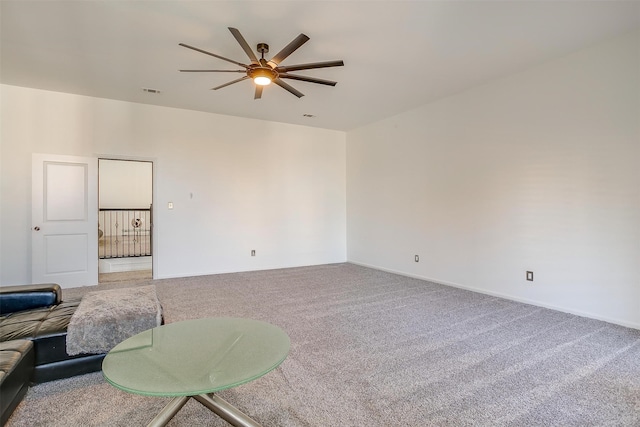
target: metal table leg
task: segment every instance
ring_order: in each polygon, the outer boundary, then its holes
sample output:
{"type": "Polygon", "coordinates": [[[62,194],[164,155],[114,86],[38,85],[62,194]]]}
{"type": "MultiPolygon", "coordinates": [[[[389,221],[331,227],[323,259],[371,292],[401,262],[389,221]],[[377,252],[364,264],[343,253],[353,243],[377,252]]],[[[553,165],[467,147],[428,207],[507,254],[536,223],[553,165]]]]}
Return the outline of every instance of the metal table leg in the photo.
{"type": "Polygon", "coordinates": [[[164,427],[175,415],[185,404],[189,398],[189,396],[182,396],[172,399],[162,410],[146,427],[164,427]]]}
{"type": "Polygon", "coordinates": [[[191,396],[196,400],[216,414],[235,427],[261,427],[261,425],[239,410],[221,398],[215,395],[202,394],[202,395],[191,396]]]}

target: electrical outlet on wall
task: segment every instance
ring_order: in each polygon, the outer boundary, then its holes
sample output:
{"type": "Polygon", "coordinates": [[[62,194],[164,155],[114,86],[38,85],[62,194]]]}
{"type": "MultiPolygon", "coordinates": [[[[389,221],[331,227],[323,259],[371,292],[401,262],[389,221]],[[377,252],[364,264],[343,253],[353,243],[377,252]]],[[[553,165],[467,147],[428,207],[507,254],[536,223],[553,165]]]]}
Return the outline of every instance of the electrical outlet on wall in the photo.
{"type": "Polygon", "coordinates": [[[526,280],[528,281],[532,281],[534,280],[533,276],[533,272],[531,271],[527,271],[526,274],[526,280]]]}
{"type": "Polygon", "coordinates": [[[256,256],[256,251],[255,250],[251,250],[251,256],[256,256]]]}
{"type": "Polygon", "coordinates": [[[419,262],[419,255],[415,255],[414,260],[416,261],[414,262],[419,262]]]}

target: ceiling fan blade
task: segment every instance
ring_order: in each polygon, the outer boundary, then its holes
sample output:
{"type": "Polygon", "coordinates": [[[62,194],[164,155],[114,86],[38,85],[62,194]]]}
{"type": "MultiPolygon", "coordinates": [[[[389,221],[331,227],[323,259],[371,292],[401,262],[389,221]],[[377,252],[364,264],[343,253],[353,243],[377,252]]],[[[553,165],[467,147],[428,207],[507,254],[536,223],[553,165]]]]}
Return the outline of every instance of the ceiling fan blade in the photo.
{"type": "Polygon", "coordinates": [[[272,81],[274,82],[272,83],[276,84],[299,98],[300,98],[305,95],[303,94],[291,86],[284,82],[278,78],[272,81]]]}
{"type": "Polygon", "coordinates": [[[178,70],[181,72],[223,72],[242,73],[246,73],[246,70],[210,70],[190,69],[186,69],[184,70],[178,70]]]}
{"type": "Polygon", "coordinates": [[[187,45],[183,43],[179,43],[179,45],[208,55],[224,60],[228,62],[233,63],[246,69],[248,66],[239,62],[226,58],[221,56],[201,49],[191,46],[187,45]]]}
{"type": "Polygon", "coordinates": [[[230,27],[228,28],[234,37],[238,42],[249,58],[254,65],[259,63],[258,59],[244,38],[238,29],[230,27]]]}
{"type": "Polygon", "coordinates": [[[344,66],[344,62],[341,60],[337,60],[333,61],[329,61],[312,63],[303,64],[278,67],[275,69],[280,73],[285,73],[290,71],[294,71],[310,69],[325,68],[329,67],[344,66]]]}
{"type": "Polygon", "coordinates": [[[255,93],[254,98],[255,99],[261,99],[262,94],[264,86],[260,85],[256,85],[255,93]]]}
{"type": "Polygon", "coordinates": [[[280,75],[279,73],[279,78],[285,78],[302,81],[320,84],[332,86],[335,86],[338,82],[326,80],[303,76],[287,74],[281,73],[280,75]]]}
{"type": "Polygon", "coordinates": [[[244,80],[249,79],[249,76],[244,76],[240,78],[224,84],[213,88],[210,90],[217,90],[233,84],[244,80]]]}
{"type": "Polygon", "coordinates": [[[301,34],[297,37],[273,57],[268,63],[273,69],[281,62],[297,49],[309,40],[309,37],[304,34],[301,34]]]}

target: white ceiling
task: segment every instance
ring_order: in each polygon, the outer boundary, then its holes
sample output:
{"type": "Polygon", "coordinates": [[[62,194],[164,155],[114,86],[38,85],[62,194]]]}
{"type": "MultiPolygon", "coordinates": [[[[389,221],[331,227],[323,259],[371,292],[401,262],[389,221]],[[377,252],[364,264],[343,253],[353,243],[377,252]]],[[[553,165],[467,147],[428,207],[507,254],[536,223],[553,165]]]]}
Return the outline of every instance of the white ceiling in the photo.
{"type": "Polygon", "coordinates": [[[1,83],[107,98],[339,130],[349,130],[556,58],[640,26],[640,1],[179,1],[105,0],[83,1],[0,1],[1,34],[1,83]],[[303,75],[338,81],[337,87],[287,80],[307,96],[299,99],[273,84],[265,89],[261,100],[253,100],[253,82],[244,81],[216,91],[210,89],[242,75],[228,73],[179,73],[178,68],[236,69],[233,64],[178,46],[182,42],[247,64],[248,58],[226,27],[237,27],[253,48],[259,41],[270,44],[269,58],[302,32],[311,38],[280,65],[342,59],[346,66],[296,72],[303,75]],[[142,88],[159,89],[160,95],[142,92],[142,88]]]}

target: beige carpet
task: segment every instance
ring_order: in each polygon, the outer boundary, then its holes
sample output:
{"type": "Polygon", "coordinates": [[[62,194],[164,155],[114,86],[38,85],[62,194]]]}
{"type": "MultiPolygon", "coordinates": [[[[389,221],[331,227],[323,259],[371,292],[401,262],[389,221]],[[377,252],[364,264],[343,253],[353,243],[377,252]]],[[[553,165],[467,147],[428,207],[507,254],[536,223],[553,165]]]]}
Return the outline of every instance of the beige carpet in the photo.
{"type": "MultiPolygon", "coordinates": [[[[348,264],[332,265],[154,281],[167,322],[210,316],[234,316],[258,319],[280,326],[292,338],[290,355],[278,369],[255,381],[219,394],[266,426],[595,426],[640,426],[640,331],[598,321],[348,264]]],[[[97,373],[32,387],[8,423],[8,427],[47,426],[142,426],[149,422],[169,399],[132,395],[113,388],[97,373]]],[[[228,426],[195,401],[189,401],[168,426],[228,426]]],[[[69,289],[69,295],[81,294],[91,289],[69,289]]],[[[189,363],[189,354],[184,354],[184,363],[189,363]]]]}

